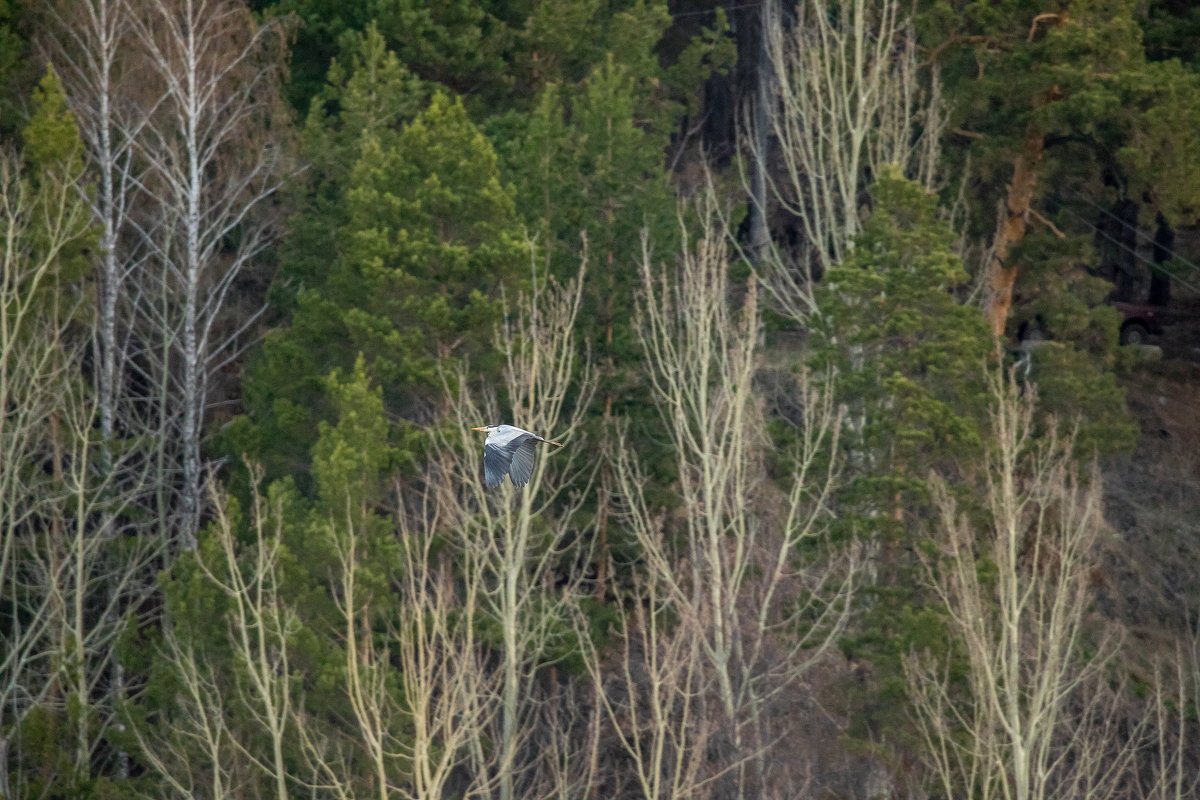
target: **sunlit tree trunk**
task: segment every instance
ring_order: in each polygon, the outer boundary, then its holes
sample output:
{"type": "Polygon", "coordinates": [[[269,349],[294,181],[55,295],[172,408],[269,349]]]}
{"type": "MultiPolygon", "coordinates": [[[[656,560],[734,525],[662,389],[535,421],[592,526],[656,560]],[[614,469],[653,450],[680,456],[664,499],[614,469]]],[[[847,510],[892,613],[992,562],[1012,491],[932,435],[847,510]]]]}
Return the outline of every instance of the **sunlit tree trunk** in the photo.
{"type": "Polygon", "coordinates": [[[1003,336],[1011,309],[1014,289],[1019,273],[1019,265],[1014,262],[1012,252],[1022,241],[1027,231],[1030,212],[1038,182],[1038,174],[1044,149],[1044,135],[1038,126],[1030,125],[1025,134],[1020,152],[1012,159],[1012,177],[1007,189],[1004,206],[1001,211],[986,274],[985,314],[993,334],[998,337],[1003,336]]]}
{"type": "Polygon", "coordinates": [[[138,133],[138,120],[127,118],[134,106],[129,80],[132,17],[126,0],[88,0],[47,4],[48,23],[44,43],[50,61],[56,65],[87,151],[89,170],[96,178],[96,190],[88,195],[93,214],[101,230],[98,260],[98,300],[96,391],[103,463],[111,470],[110,450],[117,419],[126,350],[118,318],[126,301],[125,281],[130,269],[127,241],[134,177],[131,173],[132,140],[138,133]]]}

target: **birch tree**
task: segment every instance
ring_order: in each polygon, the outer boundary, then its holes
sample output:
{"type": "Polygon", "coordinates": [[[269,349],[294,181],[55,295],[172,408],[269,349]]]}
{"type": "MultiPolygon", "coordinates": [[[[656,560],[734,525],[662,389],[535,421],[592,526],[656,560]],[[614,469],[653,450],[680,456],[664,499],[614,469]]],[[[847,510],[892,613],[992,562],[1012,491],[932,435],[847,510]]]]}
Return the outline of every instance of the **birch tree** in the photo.
{"type": "MultiPolygon", "coordinates": [[[[94,256],[95,313],[92,319],[92,357],[86,360],[95,397],[99,438],[96,444],[99,474],[110,490],[124,493],[124,510],[144,509],[156,490],[147,478],[148,466],[145,418],[135,410],[144,399],[134,396],[130,358],[135,358],[132,319],[134,291],[127,285],[146,249],[137,245],[142,233],[137,224],[139,165],[133,159],[136,140],[153,102],[136,83],[140,65],[133,38],[133,10],[126,0],[97,0],[81,3],[63,2],[45,4],[41,47],[63,81],[64,92],[78,125],[89,179],[88,191],[82,192],[100,234],[94,256]]],[[[136,607],[152,587],[146,567],[160,543],[157,536],[147,534],[148,528],[141,513],[121,514],[121,507],[109,506],[94,535],[106,537],[137,537],[138,546],[110,555],[106,606],[118,616],[123,608],[136,607]]],[[[110,669],[108,707],[116,707],[125,694],[125,668],[116,652],[104,655],[110,669]]],[[[121,749],[117,754],[119,776],[128,776],[128,755],[121,749]]]]}
{"type": "Polygon", "coordinates": [[[95,375],[102,453],[106,469],[111,469],[112,454],[108,452],[119,421],[128,425],[132,420],[120,411],[130,401],[124,388],[129,329],[121,317],[129,311],[126,281],[135,267],[130,251],[131,217],[134,211],[137,174],[132,158],[140,123],[149,109],[138,108],[140,98],[131,86],[137,58],[131,56],[133,16],[127,0],[90,0],[47,4],[43,48],[62,78],[67,98],[79,127],[95,189],[85,194],[100,232],[97,271],[97,363],[95,375]]]}
{"type": "Polygon", "coordinates": [[[146,60],[144,76],[161,97],[137,137],[136,157],[147,165],[138,186],[147,196],[145,231],[150,254],[138,280],[146,289],[137,306],[149,369],[149,383],[157,388],[160,448],[177,441],[178,451],[166,451],[162,469],[177,476],[178,502],[170,501],[174,534],[184,549],[193,549],[204,500],[203,424],[214,376],[235,357],[260,309],[243,307],[233,314],[238,277],[274,241],[276,230],[270,202],[286,170],[278,95],[280,32],[274,24],[258,24],[243,3],[232,0],[147,0],[139,3],[134,18],[134,37],[146,60]]]}
{"type": "Polygon", "coordinates": [[[23,796],[31,774],[21,768],[37,765],[43,786],[78,786],[112,767],[111,754],[101,743],[112,733],[114,705],[96,700],[107,696],[117,641],[124,629],[123,611],[148,552],[140,540],[121,541],[106,522],[125,510],[141,490],[136,476],[119,482],[112,476],[127,469],[118,458],[116,470],[99,469],[101,445],[94,432],[99,404],[85,375],[89,252],[96,247],[96,232],[87,206],[88,191],[79,135],[55,74],[50,70],[33,95],[34,113],[24,131],[25,160],[6,152],[0,165],[0,217],[3,221],[3,272],[0,278],[0,408],[7,409],[0,420],[0,532],[0,580],[4,601],[4,655],[0,662],[0,735],[4,780],[16,774],[18,785],[3,787],[23,796]],[[43,752],[33,731],[38,725],[60,733],[66,746],[43,752]],[[9,747],[19,741],[12,774],[9,747]]]}

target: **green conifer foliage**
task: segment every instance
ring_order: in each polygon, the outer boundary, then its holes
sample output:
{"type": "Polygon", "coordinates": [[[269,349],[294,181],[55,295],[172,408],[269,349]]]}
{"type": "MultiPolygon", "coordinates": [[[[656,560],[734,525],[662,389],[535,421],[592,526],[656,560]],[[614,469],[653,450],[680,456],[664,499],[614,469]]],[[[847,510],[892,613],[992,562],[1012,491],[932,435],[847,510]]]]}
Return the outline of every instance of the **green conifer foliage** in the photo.
{"type": "Polygon", "coordinates": [[[891,167],[871,187],[874,207],[846,260],[828,271],[816,293],[818,321],[813,334],[811,367],[828,377],[837,402],[844,405],[846,418],[840,442],[847,474],[836,501],[842,535],[863,540],[871,551],[873,580],[862,588],[862,618],[843,644],[849,655],[873,663],[879,680],[871,692],[860,693],[854,735],[864,734],[861,727],[902,723],[895,711],[902,685],[899,658],[912,647],[938,647],[939,624],[915,589],[916,549],[922,545],[922,531],[932,512],[928,480],[932,471],[954,475],[963,461],[979,457],[986,407],[985,368],[995,360],[995,344],[977,307],[963,302],[958,295],[969,278],[954,246],[954,233],[939,214],[936,197],[891,167]]]}
{"type": "Polygon", "coordinates": [[[504,293],[515,291],[528,264],[528,252],[510,189],[501,182],[496,156],[488,141],[470,121],[460,101],[438,93],[423,112],[396,134],[386,124],[362,134],[339,201],[343,215],[332,237],[333,254],[324,272],[298,291],[290,325],[271,334],[246,386],[250,418],[231,431],[230,442],[261,459],[271,475],[295,474],[303,477],[318,421],[332,416],[323,378],[336,368],[349,368],[362,353],[369,376],[384,388],[388,411],[410,422],[430,423],[442,395],[440,370],[456,359],[471,359],[485,375],[491,337],[500,315],[504,293]]]}
{"type": "MultiPolygon", "coordinates": [[[[25,159],[28,166],[28,181],[35,191],[43,195],[41,213],[51,213],[48,206],[61,204],[61,192],[78,191],[77,184],[83,177],[83,147],[77,124],[67,105],[60,80],[52,70],[48,70],[32,93],[32,114],[22,133],[25,159]]],[[[96,232],[81,222],[76,227],[76,235],[69,237],[67,246],[59,248],[56,254],[58,265],[57,279],[67,284],[80,280],[89,269],[88,254],[97,244],[96,232]]],[[[77,211],[76,198],[70,198],[72,209],[77,211]]]]}
{"type": "Polygon", "coordinates": [[[694,40],[671,67],[662,64],[656,50],[671,21],[664,4],[641,1],[626,11],[613,14],[601,30],[599,41],[606,45],[581,80],[550,83],[540,94],[531,113],[496,116],[488,122],[509,174],[513,176],[521,213],[538,238],[539,251],[559,278],[573,275],[585,243],[593,269],[582,330],[606,376],[598,401],[604,416],[624,412],[644,416],[646,405],[633,399],[640,379],[636,366],[641,356],[630,325],[637,266],[642,256],[643,236],[655,254],[673,252],[679,241],[679,227],[668,159],[674,131],[705,77],[730,66],[734,55],[721,24],[694,40]]]}
{"type": "Polygon", "coordinates": [[[339,741],[340,763],[342,787],[367,796],[377,776],[360,717],[351,696],[352,672],[371,687],[388,713],[378,728],[389,737],[386,771],[397,783],[408,771],[403,744],[409,736],[400,675],[386,658],[396,626],[403,624],[391,586],[400,568],[393,519],[379,511],[398,452],[387,445],[390,425],[379,388],[372,386],[362,357],[347,370],[337,369],[323,381],[333,413],[330,421],[322,421],[311,454],[317,492],[311,499],[300,498],[289,479],[254,486],[246,503],[226,497],[214,522],[199,534],[196,554],[180,559],[163,576],[164,618],[161,630],[146,633],[156,638],[157,661],[131,719],[146,762],[159,774],[150,780],[165,786],[175,781],[216,788],[214,775],[255,789],[256,795],[277,797],[270,709],[286,709],[275,721],[282,729],[280,762],[293,775],[311,774],[304,765],[320,760],[306,745],[331,740],[339,741]],[[218,747],[209,746],[196,723],[205,714],[221,719],[218,747]],[[189,682],[220,690],[212,696],[195,695],[189,682]],[[361,649],[384,661],[362,661],[361,649]]]}
{"type": "MultiPolygon", "coordinates": [[[[1011,0],[1004,2],[955,2],[931,3],[919,19],[954,104],[949,151],[969,158],[974,233],[991,240],[993,251],[983,269],[984,304],[995,334],[1012,338],[1032,332],[1053,342],[1028,356],[1029,377],[1039,383],[1043,402],[1048,408],[1089,410],[1080,439],[1081,450],[1122,448],[1131,441],[1132,430],[1124,417],[1124,398],[1112,375],[1116,357],[1118,315],[1104,305],[1113,283],[1097,278],[1101,267],[1094,243],[1111,248],[1107,209],[1117,203],[1140,207],[1145,220],[1160,215],[1175,225],[1193,220],[1200,207],[1200,143],[1196,115],[1200,113],[1200,79],[1177,61],[1148,61],[1138,21],[1138,5],[1130,0],[1062,0],[1050,4],[1011,0]]],[[[1137,254],[1121,252],[1119,258],[1136,262],[1137,254]]]]}
{"type": "MultiPolygon", "coordinates": [[[[347,578],[352,579],[362,611],[355,622],[363,627],[360,634],[386,646],[385,624],[396,622],[397,610],[390,584],[399,570],[393,519],[379,510],[389,490],[389,476],[393,474],[401,451],[387,444],[390,426],[379,386],[372,385],[361,357],[350,370],[337,370],[324,381],[334,409],[332,421],[323,421],[311,455],[317,490],[314,499],[294,505],[282,532],[292,558],[284,579],[302,625],[295,641],[295,657],[307,676],[303,688],[314,714],[322,720],[317,729],[330,720],[342,720],[347,735],[354,736],[353,714],[347,706],[347,644],[341,634],[347,624],[344,611],[337,603],[345,598],[347,578]],[[329,637],[332,631],[340,632],[334,641],[329,637]],[[352,563],[343,565],[352,552],[352,563]]],[[[273,487],[272,492],[290,492],[290,480],[273,487]]],[[[399,675],[386,679],[395,698],[399,675]]],[[[368,769],[357,770],[366,780],[368,769]]]]}
{"type": "Polygon", "coordinates": [[[404,63],[424,79],[439,83],[455,92],[481,99],[495,98],[505,93],[511,85],[512,75],[506,67],[506,56],[514,41],[514,33],[501,14],[506,4],[473,0],[445,0],[433,3],[422,0],[375,0],[372,4],[373,15],[404,63]]]}
{"type": "Polygon", "coordinates": [[[350,219],[343,239],[344,257],[365,283],[367,304],[345,315],[346,328],[357,348],[367,353],[374,373],[388,385],[399,381],[410,395],[438,383],[436,372],[438,360],[481,355],[489,345],[494,324],[499,320],[502,292],[516,288],[519,273],[528,263],[527,248],[517,218],[511,190],[501,183],[496,157],[488,141],[470,121],[460,102],[436,93],[428,108],[400,135],[396,148],[388,149],[371,136],[364,140],[359,162],[353,167],[347,201],[350,219]]]}
{"type": "Polygon", "coordinates": [[[13,0],[0,0],[0,85],[2,85],[9,73],[17,64],[23,48],[23,43],[17,33],[13,29],[12,21],[14,14],[13,0]]]}
{"type": "Polygon", "coordinates": [[[969,278],[953,247],[953,232],[938,216],[936,198],[892,169],[879,177],[871,191],[875,205],[848,259],[828,272],[816,293],[820,320],[815,343],[815,366],[831,372],[837,397],[846,404],[852,432],[845,442],[862,468],[849,489],[884,519],[910,522],[921,500],[929,469],[975,454],[979,446],[979,426],[985,389],[982,372],[995,350],[976,307],[963,303],[956,294],[969,278]]]}
{"type": "Polygon", "coordinates": [[[282,17],[292,20],[295,26],[294,41],[291,46],[290,73],[287,89],[288,100],[301,112],[307,110],[313,97],[321,92],[331,61],[337,54],[347,37],[352,37],[366,29],[373,16],[368,3],[360,2],[347,3],[342,0],[251,0],[250,6],[268,16],[282,17]]]}
{"type": "Polygon", "coordinates": [[[329,273],[329,255],[336,250],[338,232],[348,223],[345,197],[352,167],[358,159],[364,137],[375,136],[385,147],[395,147],[400,131],[418,114],[428,94],[421,81],[404,67],[373,24],[361,34],[344,37],[342,53],[329,64],[326,84],[313,99],[302,132],[303,154],[309,167],[288,189],[289,205],[296,209],[282,251],[280,278],[273,288],[273,301],[284,310],[290,309],[300,288],[321,288],[329,273]]]}
{"type": "Polygon", "coordinates": [[[0,141],[19,134],[21,121],[27,112],[26,107],[31,86],[38,80],[38,73],[33,64],[33,60],[28,58],[28,44],[24,39],[23,18],[27,13],[27,6],[14,0],[0,0],[0,141]]]}

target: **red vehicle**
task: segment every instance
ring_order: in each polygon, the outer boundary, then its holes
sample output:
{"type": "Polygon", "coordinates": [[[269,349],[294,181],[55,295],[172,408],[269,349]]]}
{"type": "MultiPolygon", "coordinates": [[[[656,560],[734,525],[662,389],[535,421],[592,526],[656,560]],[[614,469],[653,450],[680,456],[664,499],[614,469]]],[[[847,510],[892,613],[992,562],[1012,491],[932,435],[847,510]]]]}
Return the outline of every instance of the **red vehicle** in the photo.
{"type": "Polygon", "coordinates": [[[1163,332],[1163,319],[1165,307],[1133,302],[1116,301],[1111,305],[1123,315],[1119,340],[1122,345],[1133,344],[1146,344],[1151,334],[1157,335],[1163,332]]]}

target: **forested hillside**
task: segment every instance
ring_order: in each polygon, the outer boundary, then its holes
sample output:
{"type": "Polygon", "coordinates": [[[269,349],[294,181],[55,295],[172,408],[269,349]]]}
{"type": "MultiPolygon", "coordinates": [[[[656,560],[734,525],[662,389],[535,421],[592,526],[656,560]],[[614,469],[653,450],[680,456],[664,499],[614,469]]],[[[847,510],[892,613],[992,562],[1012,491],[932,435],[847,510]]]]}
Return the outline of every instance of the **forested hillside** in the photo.
{"type": "Polygon", "coordinates": [[[0,800],[465,798],[1182,800],[1200,795],[1200,10],[1179,0],[0,0],[0,800]],[[508,422],[545,438],[522,487],[523,455],[497,489],[484,484],[485,426],[508,422]]]}

